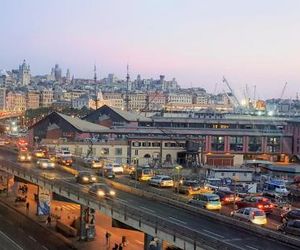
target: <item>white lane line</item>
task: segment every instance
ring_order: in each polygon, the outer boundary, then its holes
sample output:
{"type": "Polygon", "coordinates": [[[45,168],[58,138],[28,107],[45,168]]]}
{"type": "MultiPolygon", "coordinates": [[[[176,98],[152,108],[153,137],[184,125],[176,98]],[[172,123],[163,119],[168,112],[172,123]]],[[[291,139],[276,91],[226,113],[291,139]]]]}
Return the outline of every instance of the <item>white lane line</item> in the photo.
{"type": "Polygon", "coordinates": [[[30,235],[29,234],[28,238],[35,242],[37,241],[35,238],[30,235]]]}
{"type": "Polygon", "coordinates": [[[134,241],[137,242],[139,244],[145,245],[144,244],[144,242],[137,240],[134,241]]]}
{"type": "Polygon", "coordinates": [[[216,240],[220,240],[220,238],[218,237],[216,237],[210,234],[204,233],[206,232],[202,232],[196,231],[199,233],[208,237],[212,238],[216,240]]]}
{"type": "Polygon", "coordinates": [[[248,245],[244,245],[247,247],[254,250],[258,250],[259,249],[248,245]]]}
{"type": "Polygon", "coordinates": [[[115,199],[117,200],[124,203],[128,203],[128,201],[118,198],[115,199]]]}
{"type": "Polygon", "coordinates": [[[219,234],[217,234],[208,230],[204,229],[202,230],[206,232],[209,234],[215,235],[216,236],[220,238],[224,238],[225,237],[219,234]]]}
{"type": "Polygon", "coordinates": [[[0,234],[9,241],[18,249],[23,250],[23,248],[14,241],[4,233],[1,231],[0,230],[0,234]]]}
{"type": "Polygon", "coordinates": [[[46,250],[49,250],[46,246],[42,245],[42,248],[46,250]]]}
{"type": "Polygon", "coordinates": [[[187,224],[187,223],[176,218],[169,216],[169,219],[173,220],[182,224],[187,224]]]}
{"type": "Polygon", "coordinates": [[[146,207],[141,206],[139,207],[149,212],[154,213],[155,213],[155,211],[146,207]]]}
{"type": "Polygon", "coordinates": [[[224,240],[224,242],[238,241],[243,240],[245,239],[239,238],[235,238],[231,239],[224,240]]]}

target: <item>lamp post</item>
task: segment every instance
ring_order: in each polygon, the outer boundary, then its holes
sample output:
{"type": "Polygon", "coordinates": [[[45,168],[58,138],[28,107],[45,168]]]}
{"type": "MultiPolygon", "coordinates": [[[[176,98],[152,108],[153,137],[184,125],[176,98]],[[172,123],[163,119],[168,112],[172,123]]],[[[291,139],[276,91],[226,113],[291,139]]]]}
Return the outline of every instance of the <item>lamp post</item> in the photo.
{"type": "Polygon", "coordinates": [[[138,164],[137,160],[139,160],[135,157],[134,159],[133,157],[135,168],[135,189],[137,186],[138,177],[137,170],[138,164]]]}
{"type": "Polygon", "coordinates": [[[176,165],[175,168],[177,171],[177,191],[179,194],[179,186],[180,180],[179,182],[180,172],[183,167],[180,165],[176,165]]]}
{"type": "Polygon", "coordinates": [[[232,178],[234,182],[234,196],[233,207],[233,211],[237,210],[236,209],[236,192],[237,194],[236,189],[236,181],[240,180],[239,179],[238,177],[234,177],[232,178]]]}

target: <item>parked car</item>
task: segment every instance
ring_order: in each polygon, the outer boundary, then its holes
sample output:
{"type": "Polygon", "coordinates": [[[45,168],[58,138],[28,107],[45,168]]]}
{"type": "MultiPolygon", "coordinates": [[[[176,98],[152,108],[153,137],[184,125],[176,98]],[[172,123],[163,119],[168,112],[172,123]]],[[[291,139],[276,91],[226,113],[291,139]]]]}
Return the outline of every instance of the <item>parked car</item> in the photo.
{"type": "Polygon", "coordinates": [[[248,207],[255,207],[262,210],[266,213],[272,213],[274,208],[274,204],[271,203],[269,199],[264,197],[258,196],[246,196],[245,198],[235,203],[237,209],[248,207]]]}
{"type": "Polygon", "coordinates": [[[219,190],[215,192],[218,196],[219,195],[221,203],[223,204],[221,205],[225,205],[230,204],[234,202],[234,200],[239,202],[240,198],[237,194],[235,196],[234,193],[235,192],[223,190],[219,190]]]}
{"type": "Polygon", "coordinates": [[[153,186],[162,187],[173,187],[174,185],[174,183],[171,177],[164,175],[155,175],[157,176],[153,176],[149,181],[149,184],[153,186]]]}
{"type": "Polygon", "coordinates": [[[65,166],[72,166],[73,161],[72,157],[66,156],[62,157],[62,156],[58,157],[57,158],[57,163],[65,166]]]}
{"type": "Polygon", "coordinates": [[[98,184],[94,184],[90,187],[89,192],[91,194],[102,198],[103,197],[115,198],[116,192],[107,185],[103,183],[96,183],[98,184]]]}
{"type": "Polygon", "coordinates": [[[54,169],[55,167],[55,163],[48,159],[39,159],[37,162],[37,167],[41,168],[42,169],[54,169]]]}
{"type": "Polygon", "coordinates": [[[194,180],[183,180],[179,182],[178,182],[176,187],[175,188],[175,192],[191,195],[203,193],[213,193],[213,192],[210,188],[206,187],[202,187],[198,181],[194,180]]]}
{"type": "Polygon", "coordinates": [[[121,165],[117,163],[112,163],[114,164],[106,164],[108,165],[104,166],[104,169],[110,169],[116,174],[122,174],[124,173],[124,169],[122,165],[121,167],[121,165]]]}
{"type": "Polygon", "coordinates": [[[248,221],[258,225],[263,225],[267,224],[267,220],[266,215],[264,211],[256,208],[250,207],[246,208],[242,208],[236,211],[231,212],[231,216],[238,218],[242,220],[248,221]]]}
{"type": "Polygon", "coordinates": [[[32,158],[31,154],[27,152],[27,153],[25,152],[23,153],[19,153],[17,159],[17,161],[22,162],[31,162],[32,158]]]}
{"type": "Polygon", "coordinates": [[[286,223],[283,223],[278,229],[278,230],[284,232],[282,233],[294,234],[292,235],[300,236],[300,220],[291,220],[286,223]]]}
{"type": "Polygon", "coordinates": [[[89,184],[97,182],[97,178],[98,179],[96,176],[91,174],[90,172],[86,171],[80,171],[75,177],[77,182],[81,184],[89,184]]]}
{"type": "Polygon", "coordinates": [[[209,210],[220,210],[222,206],[220,201],[220,197],[218,195],[214,194],[195,194],[192,199],[189,200],[189,203],[194,204],[209,210]]]}
{"type": "Polygon", "coordinates": [[[293,209],[289,211],[281,214],[281,221],[284,223],[290,220],[300,220],[300,209],[293,209]]]}

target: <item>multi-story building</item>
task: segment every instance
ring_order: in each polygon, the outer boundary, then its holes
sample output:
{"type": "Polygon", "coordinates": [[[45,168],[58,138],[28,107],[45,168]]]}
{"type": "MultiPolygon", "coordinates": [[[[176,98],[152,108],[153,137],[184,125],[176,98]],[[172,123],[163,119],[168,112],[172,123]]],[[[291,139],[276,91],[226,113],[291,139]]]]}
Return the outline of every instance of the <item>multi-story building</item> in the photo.
{"type": "Polygon", "coordinates": [[[6,96],[6,110],[8,111],[12,111],[16,112],[25,111],[26,109],[26,97],[24,93],[19,92],[9,91],[6,96]]]}
{"type": "Polygon", "coordinates": [[[148,100],[147,101],[148,105],[147,109],[151,111],[158,111],[163,109],[166,103],[166,95],[162,92],[152,92],[147,95],[148,100]]]}
{"type": "Polygon", "coordinates": [[[26,99],[26,109],[36,109],[40,107],[40,92],[35,90],[31,90],[27,92],[26,99]]]}
{"type": "Polygon", "coordinates": [[[0,87],[0,110],[2,110],[2,111],[6,109],[6,88],[2,87],[1,89],[0,87]]]}
{"type": "Polygon", "coordinates": [[[180,93],[176,92],[174,93],[169,93],[167,96],[167,104],[181,104],[179,105],[186,104],[192,104],[193,102],[193,98],[191,94],[187,93],[180,93]]]}
{"type": "Polygon", "coordinates": [[[146,108],[146,100],[147,96],[146,93],[130,93],[128,94],[129,102],[129,110],[139,111],[142,110],[146,108]]]}
{"type": "Polygon", "coordinates": [[[62,78],[62,71],[58,64],[55,64],[54,72],[55,80],[60,82],[62,78]]]}
{"type": "Polygon", "coordinates": [[[20,84],[21,82],[21,85],[25,86],[30,84],[31,77],[30,72],[30,66],[27,64],[26,63],[25,59],[22,64],[19,67],[19,79],[18,77],[20,84]]]}
{"type": "Polygon", "coordinates": [[[64,91],[61,98],[66,101],[71,101],[76,99],[86,94],[86,91],[80,90],[72,90],[70,91],[64,91]]]}
{"type": "Polygon", "coordinates": [[[206,94],[203,94],[195,96],[195,104],[202,105],[207,105],[209,101],[209,96],[206,94]]]}
{"type": "Polygon", "coordinates": [[[52,105],[53,101],[53,91],[48,89],[43,89],[42,91],[41,89],[40,96],[40,107],[50,107],[52,105]]]}

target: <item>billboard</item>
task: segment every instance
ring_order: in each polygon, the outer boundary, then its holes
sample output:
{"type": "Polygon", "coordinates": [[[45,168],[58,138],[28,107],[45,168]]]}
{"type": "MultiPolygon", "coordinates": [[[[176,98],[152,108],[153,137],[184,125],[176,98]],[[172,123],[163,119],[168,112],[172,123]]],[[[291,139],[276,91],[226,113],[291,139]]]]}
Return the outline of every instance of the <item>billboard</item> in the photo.
{"type": "Polygon", "coordinates": [[[50,215],[50,208],[51,194],[49,190],[42,187],[39,187],[38,192],[38,204],[37,209],[38,215],[50,215]]]}

